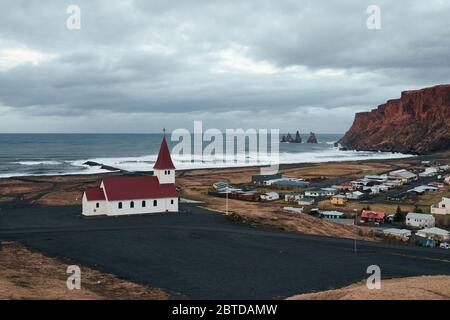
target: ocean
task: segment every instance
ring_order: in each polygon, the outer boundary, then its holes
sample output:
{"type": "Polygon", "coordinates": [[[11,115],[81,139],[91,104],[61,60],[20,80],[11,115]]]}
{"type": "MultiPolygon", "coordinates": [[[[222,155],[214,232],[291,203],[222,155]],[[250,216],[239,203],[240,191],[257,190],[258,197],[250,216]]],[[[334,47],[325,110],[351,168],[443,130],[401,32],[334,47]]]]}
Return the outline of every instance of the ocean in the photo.
{"type": "MultiPolygon", "coordinates": [[[[0,134],[0,178],[19,176],[42,175],[93,174],[110,171],[96,166],[85,165],[88,160],[128,171],[151,171],[157,155],[163,134],[0,134]]],[[[334,147],[334,143],[343,135],[337,134],[317,134],[318,144],[279,143],[279,164],[296,163],[398,158],[408,157],[409,155],[395,153],[352,151],[342,151],[334,147]]],[[[190,157],[181,157],[173,155],[174,164],[179,169],[225,167],[259,165],[269,164],[263,160],[257,161],[254,155],[249,154],[247,149],[245,158],[238,161],[225,161],[212,157],[205,157],[200,161],[191,162],[190,157]]],[[[172,142],[168,133],[167,140],[171,150],[179,141],[172,142]]],[[[308,136],[303,134],[301,139],[306,140],[308,136]]],[[[203,142],[203,147],[207,146],[210,142],[203,142]]]]}

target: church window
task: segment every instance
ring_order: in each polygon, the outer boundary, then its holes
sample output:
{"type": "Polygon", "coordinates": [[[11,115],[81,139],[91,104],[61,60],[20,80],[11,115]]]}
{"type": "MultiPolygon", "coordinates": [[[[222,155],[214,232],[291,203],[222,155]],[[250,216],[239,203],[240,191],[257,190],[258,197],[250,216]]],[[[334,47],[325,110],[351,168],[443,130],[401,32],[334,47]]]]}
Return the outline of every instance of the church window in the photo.
{"type": "Polygon", "coordinates": [[[131,201],[130,204],[130,208],[134,208],[134,201],[131,201]]]}
{"type": "Polygon", "coordinates": [[[142,201],[142,207],[146,207],[146,201],[142,201]]]}
{"type": "Polygon", "coordinates": [[[153,206],[157,206],[157,200],[153,200],[153,206]]]}
{"type": "Polygon", "coordinates": [[[122,209],[122,202],[119,202],[118,204],[118,208],[121,209],[122,209]]]}

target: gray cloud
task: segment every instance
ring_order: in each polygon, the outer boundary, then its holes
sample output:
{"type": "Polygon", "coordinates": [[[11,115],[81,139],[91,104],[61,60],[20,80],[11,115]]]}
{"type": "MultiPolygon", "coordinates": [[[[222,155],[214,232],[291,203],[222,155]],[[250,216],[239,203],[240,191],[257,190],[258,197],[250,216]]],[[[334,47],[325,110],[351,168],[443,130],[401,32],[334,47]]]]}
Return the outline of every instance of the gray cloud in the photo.
{"type": "Polygon", "coordinates": [[[400,91],[447,82],[450,69],[450,29],[447,21],[450,14],[450,5],[443,1],[378,2],[382,15],[382,30],[372,31],[366,28],[366,8],[372,2],[356,0],[343,2],[294,0],[272,1],[255,0],[247,1],[153,1],[133,0],[114,3],[107,1],[27,1],[7,0],[0,3],[0,131],[137,132],[158,132],[163,122],[168,127],[190,127],[195,119],[214,127],[279,127],[290,131],[299,127],[320,132],[344,132],[351,123],[355,112],[372,108],[388,99],[399,97],[400,91]],[[71,31],[66,28],[66,6],[75,3],[81,6],[82,30],[71,31]]]}

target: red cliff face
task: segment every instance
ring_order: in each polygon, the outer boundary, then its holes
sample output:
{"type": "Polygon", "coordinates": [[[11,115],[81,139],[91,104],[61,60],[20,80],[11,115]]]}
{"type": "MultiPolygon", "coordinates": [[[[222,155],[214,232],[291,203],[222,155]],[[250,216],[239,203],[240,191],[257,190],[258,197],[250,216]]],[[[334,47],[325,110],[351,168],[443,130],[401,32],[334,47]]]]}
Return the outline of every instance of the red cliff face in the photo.
{"type": "Polygon", "coordinates": [[[353,125],[339,142],[345,147],[358,150],[379,151],[389,151],[419,154],[426,154],[450,149],[450,85],[440,85],[419,90],[402,92],[400,99],[390,100],[369,112],[356,113],[353,125]]]}

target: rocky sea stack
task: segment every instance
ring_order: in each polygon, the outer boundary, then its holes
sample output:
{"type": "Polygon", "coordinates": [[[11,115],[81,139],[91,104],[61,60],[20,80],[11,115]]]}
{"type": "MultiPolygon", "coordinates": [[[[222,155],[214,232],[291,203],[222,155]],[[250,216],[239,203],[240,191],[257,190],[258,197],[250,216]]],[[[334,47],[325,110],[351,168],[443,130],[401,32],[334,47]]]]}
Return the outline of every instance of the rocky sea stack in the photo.
{"type": "Polygon", "coordinates": [[[310,133],[310,134],[307,140],[307,143],[318,143],[317,139],[315,135],[315,133],[311,132],[310,133]]]}
{"type": "Polygon", "coordinates": [[[346,148],[360,150],[398,152],[414,154],[427,154],[450,149],[450,85],[439,85],[418,90],[402,92],[400,99],[390,100],[369,112],[357,113],[352,126],[339,142],[346,148]]]}
{"type": "Polygon", "coordinates": [[[295,137],[294,139],[290,133],[286,134],[288,135],[283,135],[282,139],[281,140],[282,143],[301,143],[302,141],[299,131],[297,130],[295,137]]]}

